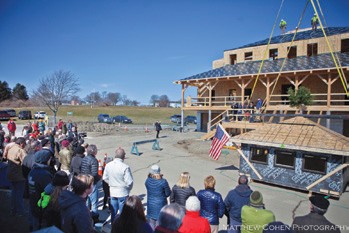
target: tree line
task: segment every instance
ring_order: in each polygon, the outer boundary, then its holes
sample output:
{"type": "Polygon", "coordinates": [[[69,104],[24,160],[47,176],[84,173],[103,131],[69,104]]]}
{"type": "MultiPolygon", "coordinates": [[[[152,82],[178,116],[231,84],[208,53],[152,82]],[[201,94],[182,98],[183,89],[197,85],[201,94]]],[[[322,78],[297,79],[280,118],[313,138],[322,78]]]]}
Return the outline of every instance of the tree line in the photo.
{"type": "MultiPolygon", "coordinates": [[[[71,71],[58,70],[49,75],[40,79],[38,87],[33,91],[29,98],[26,87],[18,82],[12,90],[6,81],[0,81],[0,103],[5,100],[22,100],[26,101],[29,100],[36,104],[43,105],[49,108],[53,113],[55,123],[56,121],[56,115],[60,106],[65,102],[73,101],[77,101],[81,102],[82,100],[77,94],[81,89],[80,88],[79,80],[71,71]]],[[[99,91],[88,94],[83,100],[92,106],[95,105],[116,105],[120,103],[126,106],[139,106],[140,102],[128,98],[127,95],[123,95],[117,92],[108,92],[104,91],[100,93],[99,91]]],[[[169,106],[170,101],[167,95],[152,95],[149,102],[154,106],[165,107],[169,106]]]]}
{"type": "Polygon", "coordinates": [[[23,100],[25,101],[29,99],[29,97],[25,86],[19,83],[17,83],[13,89],[10,88],[8,83],[5,81],[0,81],[0,102],[7,100],[23,100]]]}

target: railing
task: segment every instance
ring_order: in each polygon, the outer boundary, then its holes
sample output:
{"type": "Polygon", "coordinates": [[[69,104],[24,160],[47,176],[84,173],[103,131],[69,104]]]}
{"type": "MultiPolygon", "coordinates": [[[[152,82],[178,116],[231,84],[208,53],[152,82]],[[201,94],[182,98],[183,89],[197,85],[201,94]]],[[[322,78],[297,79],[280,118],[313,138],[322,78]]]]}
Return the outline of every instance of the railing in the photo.
{"type": "MultiPolygon", "coordinates": [[[[331,93],[330,98],[330,105],[342,105],[349,104],[349,98],[345,100],[345,97],[346,93],[331,93]]],[[[281,95],[271,95],[270,102],[269,100],[269,105],[280,105],[278,104],[288,105],[290,101],[289,100],[289,95],[285,94],[281,95]]],[[[327,105],[328,99],[327,101],[328,96],[327,93],[323,93],[319,94],[310,94],[313,98],[311,105],[315,105],[319,106],[323,105],[327,105]]]]}
{"type": "MultiPolygon", "coordinates": [[[[242,96],[216,96],[211,98],[211,102],[209,97],[204,97],[190,98],[190,100],[187,100],[186,107],[203,107],[220,106],[224,107],[233,105],[236,103],[242,103],[242,96]]],[[[349,105],[349,98],[345,99],[346,93],[331,93],[330,98],[329,104],[338,106],[339,105],[349,105]]],[[[269,105],[289,105],[289,95],[285,94],[278,94],[276,95],[271,95],[269,102],[269,105]]],[[[313,98],[311,105],[323,106],[328,104],[328,98],[327,93],[323,93],[319,94],[310,94],[313,98]]],[[[249,101],[249,96],[245,96],[245,101],[249,101]]]]}
{"type": "MultiPolygon", "coordinates": [[[[241,102],[242,100],[242,96],[214,96],[216,97],[211,97],[211,106],[230,106],[237,102],[241,102]]],[[[206,107],[210,106],[210,97],[198,97],[194,98],[190,98],[190,100],[187,100],[187,107],[193,106],[198,107],[196,106],[202,107],[206,107]]],[[[248,100],[248,96],[245,96],[245,100],[248,100]]]]}

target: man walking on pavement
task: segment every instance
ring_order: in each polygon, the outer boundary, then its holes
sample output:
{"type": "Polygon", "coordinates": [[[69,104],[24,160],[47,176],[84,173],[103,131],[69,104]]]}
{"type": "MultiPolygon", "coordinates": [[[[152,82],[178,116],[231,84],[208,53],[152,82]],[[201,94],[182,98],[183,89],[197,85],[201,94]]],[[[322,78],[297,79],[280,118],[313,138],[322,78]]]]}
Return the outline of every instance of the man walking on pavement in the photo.
{"type": "Polygon", "coordinates": [[[133,177],[129,166],[124,163],[125,155],[125,151],[120,146],[115,152],[115,159],[107,164],[103,176],[103,180],[109,184],[110,190],[110,199],[111,207],[110,205],[111,215],[111,222],[113,222],[119,210],[120,214],[121,213],[126,200],[133,186],[133,177]]]}
{"type": "Polygon", "coordinates": [[[98,211],[98,190],[101,186],[101,182],[98,182],[102,179],[101,178],[98,174],[98,160],[96,159],[97,151],[97,146],[92,144],[87,147],[87,156],[86,156],[82,159],[81,166],[81,174],[85,174],[92,175],[94,178],[94,185],[92,193],[89,196],[87,202],[91,205],[92,217],[97,220],[99,216],[98,211]]]}
{"type": "Polygon", "coordinates": [[[159,138],[159,134],[162,129],[161,124],[161,122],[157,121],[156,120],[155,126],[156,132],[157,130],[156,138],[159,138]]]}

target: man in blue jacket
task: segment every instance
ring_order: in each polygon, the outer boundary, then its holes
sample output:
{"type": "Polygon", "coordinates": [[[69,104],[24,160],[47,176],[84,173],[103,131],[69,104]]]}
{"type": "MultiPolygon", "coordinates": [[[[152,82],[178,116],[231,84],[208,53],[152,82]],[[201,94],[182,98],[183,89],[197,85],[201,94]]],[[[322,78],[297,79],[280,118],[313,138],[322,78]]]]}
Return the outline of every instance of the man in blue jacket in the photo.
{"type": "Polygon", "coordinates": [[[244,205],[249,205],[250,201],[250,195],[252,191],[248,185],[248,177],[244,175],[241,175],[238,180],[238,184],[235,188],[228,193],[224,201],[226,209],[226,210],[229,214],[229,218],[230,224],[229,223],[228,233],[239,233],[240,231],[242,219],[241,221],[241,210],[244,205]]]}

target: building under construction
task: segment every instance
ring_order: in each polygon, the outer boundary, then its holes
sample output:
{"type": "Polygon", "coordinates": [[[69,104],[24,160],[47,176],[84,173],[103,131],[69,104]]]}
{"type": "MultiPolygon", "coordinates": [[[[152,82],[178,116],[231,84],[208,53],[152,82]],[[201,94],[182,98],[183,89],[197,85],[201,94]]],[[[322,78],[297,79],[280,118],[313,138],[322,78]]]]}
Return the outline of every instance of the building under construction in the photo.
{"type": "MultiPolygon", "coordinates": [[[[241,111],[231,109],[237,102],[243,107],[247,103],[256,102],[259,98],[263,100],[262,113],[281,114],[291,114],[300,113],[300,108],[290,107],[288,89],[292,88],[296,91],[302,86],[309,89],[313,98],[313,102],[301,111],[305,114],[328,115],[349,115],[349,105],[347,77],[349,73],[349,27],[328,27],[312,30],[311,28],[288,32],[271,38],[259,41],[236,48],[225,50],[221,59],[213,61],[213,69],[175,81],[176,84],[182,85],[182,115],[188,110],[197,111],[197,131],[210,132],[217,123],[221,123],[229,131],[239,130],[238,134],[245,130],[257,128],[260,123],[239,120],[238,114],[246,114],[246,110],[241,111]],[[185,93],[188,87],[197,88],[197,96],[186,97],[185,93]]],[[[317,121],[321,124],[345,136],[349,136],[349,119],[338,119],[322,118],[317,121]]],[[[276,119],[271,116],[263,121],[275,121],[276,119]]],[[[250,114],[254,114],[255,109],[250,109],[250,114]]],[[[206,135],[207,139],[214,134],[210,133],[206,135]]]]}

